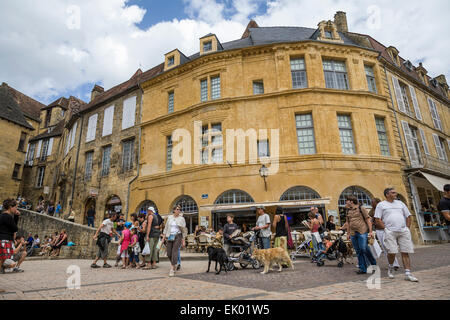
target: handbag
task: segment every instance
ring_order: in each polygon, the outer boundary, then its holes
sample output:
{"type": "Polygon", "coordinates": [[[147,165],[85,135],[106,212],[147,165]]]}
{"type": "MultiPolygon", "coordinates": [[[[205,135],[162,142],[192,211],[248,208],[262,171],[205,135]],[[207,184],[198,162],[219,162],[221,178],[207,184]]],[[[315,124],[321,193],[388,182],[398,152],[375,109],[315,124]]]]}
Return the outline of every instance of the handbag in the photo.
{"type": "Polygon", "coordinates": [[[290,227],[288,222],[287,219],[286,215],[284,215],[286,228],[288,234],[287,239],[287,245],[289,249],[294,249],[294,244],[291,233],[290,227]]]}
{"type": "Polygon", "coordinates": [[[150,253],[150,247],[148,242],[146,242],[146,243],[143,250],[142,249],[142,254],[143,256],[148,255],[150,255],[151,251],[150,253]]]}
{"type": "Polygon", "coordinates": [[[167,241],[174,241],[175,240],[175,236],[176,235],[172,234],[167,238],[167,241]]]}
{"type": "Polygon", "coordinates": [[[158,244],[157,242],[156,250],[160,250],[161,248],[162,243],[162,239],[159,239],[158,244]]]}
{"type": "Polygon", "coordinates": [[[369,245],[368,247],[370,250],[373,256],[377,259],[379,258],[382,252],[382,250],[379,244],[378,245],[378,241],[374,240],[372,245],[369,245]]]}

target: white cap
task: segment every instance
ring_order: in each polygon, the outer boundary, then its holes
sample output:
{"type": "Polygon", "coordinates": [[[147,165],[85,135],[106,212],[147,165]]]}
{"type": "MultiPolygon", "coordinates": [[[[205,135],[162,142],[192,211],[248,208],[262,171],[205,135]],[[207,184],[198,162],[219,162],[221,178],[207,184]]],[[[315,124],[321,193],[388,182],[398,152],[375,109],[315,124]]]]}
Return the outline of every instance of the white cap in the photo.
{"type": "Polygon", "coordinates": [[[150,208],[149,206],[147,210],[150,211],[155,212],[155,211],[154,207],[150,206],[150,208]]]}

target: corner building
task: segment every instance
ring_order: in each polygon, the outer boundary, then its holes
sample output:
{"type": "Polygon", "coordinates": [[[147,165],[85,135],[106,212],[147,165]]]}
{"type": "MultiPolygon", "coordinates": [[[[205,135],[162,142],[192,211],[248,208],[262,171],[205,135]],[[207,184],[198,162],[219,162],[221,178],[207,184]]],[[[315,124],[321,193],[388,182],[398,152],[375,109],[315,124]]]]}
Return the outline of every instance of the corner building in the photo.
{"type": "MultiPolygon", "coordinates": [[[[221,44],[216,35],[210,34],[200,39],[200,52],[188,58],[177,49],[165,55],[164,70],[143,83],[142,135],[139,177],[131,185],[130,210],[139,211],[152,203],[162,215],[170,213],[174,204],[181,204],[190,232],[197,224],[215,228],[225,223],[225,214],[232,211],[239,226],[245,223],[251,227],[256,223],[255,204],[265,204],[271,210],[278,204],[286,211],[292,229],[301,229],[311,205],[317,205],[325,218],[333,214],[342,225],[346,216],[341,215],[346,195],[353,194],[366,206],[370,207],[370,199],[374,197],[383,198],[383,188],[394,186],[408,206],[412,208],[404,181],[401,142],[393,112],[389,105],[389,89],[385,73],[378,60],[379,54],[364,36],[347,32],[345,13],[338,11],[334,21],[322,21],[316,29],[297,27],[259,27],[254,20],[250,22],[241,39],[221,44]],[[238,163],[236,156],[236,143],[230,151],[226,133],[228,129],[256,130],[269,129],[267,136],[257,135],[257,159],[249,158],[249,140],[247,136],[245,163],[238,163]],[[186,162],[178,164],[173,161],[179,150],[173,135],[176,129],[183,129],[191,135],[181,153],[186,162]],[[270,158],[265,167],[271,168],[278,158],[278,170],[264,180],[260,173],[262,160],[270,158]],[[270,135],[270,129],[279,130],[279,155],[276,157],[276,136],[270,135]],[[195,132],[193,124],[201,120],[201,128],[195,132]],[[234,161],[227,161],[230,152],[234,152],[234,161]]],[[[415,226],[413,236],[418,240],[418,232],[415,226]]]]}

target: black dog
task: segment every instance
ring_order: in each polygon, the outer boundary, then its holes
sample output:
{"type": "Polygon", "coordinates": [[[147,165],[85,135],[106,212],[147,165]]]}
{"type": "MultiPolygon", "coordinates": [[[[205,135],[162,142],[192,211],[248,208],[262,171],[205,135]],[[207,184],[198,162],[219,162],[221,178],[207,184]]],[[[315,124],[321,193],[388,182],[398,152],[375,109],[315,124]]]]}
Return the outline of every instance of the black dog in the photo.
{"type": "Polygon", "coordinates": [[[222,272],[222,266],[225,271],[227,274],[227,268],[225,264],[226,263],[228,262],[228,258],[226,253],[224,249],[210,246],[207,249],[208,257],[209,261],[208,262],[208,270],[205,272],[209,272],[211,263],[211,261],[216,261],[215,266],[216,274],[220,274],[221,270],[222,272]],[[217,270],[217,263],[219,263],[221,269],[217,270]]]}

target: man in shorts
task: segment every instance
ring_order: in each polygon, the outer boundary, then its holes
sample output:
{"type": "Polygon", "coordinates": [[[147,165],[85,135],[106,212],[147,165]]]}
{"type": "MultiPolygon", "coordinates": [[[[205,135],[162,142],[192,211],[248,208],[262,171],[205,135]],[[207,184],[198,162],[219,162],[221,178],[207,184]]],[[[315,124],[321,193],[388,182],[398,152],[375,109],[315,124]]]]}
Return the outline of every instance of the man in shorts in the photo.
{"type": "MultiPolygon", "coordinates": [[[[20,273],[20,272],[24,272],[24,270],[20,269],[20,265],[22,264],[25,259],[27,255],[26,248],[26,243],[23,236],[19,237],[17,237],[14,244],[13,245],[13,254],[10,259],[6,259],[3,264],[4,269],[8,269],[12,268],[14,273],[15,272],[20,273]]],[[[3,274],[3,269],[2,271],[3,274]]]]}
{"type": "Polygon", "coordinates": [[[405,269],[405,280],[415,282],[419,281],[411,274],[410,267],[410,261],[409,254],[414,252],[410,229],[411,221],[411,215],[407,207],[402,201],[396,200],[397,196],[397,193],[394,188],[386,188],[384,192],[386,200],[379,203],[376,208],[374,217],[376,225],[385,232],[384,243],[388,253],[388,260],[389,264],[388,271],[388,275],[390,279],[394,279],[394,260],[399,248],[402,256],[403,265],[405,269]]]}
{"type": "Polygon", "coordinates": [[[117,218],[117,213],[112,213],[109,219],[105,219],[97,230],[93,238],[95,240],[97,240],[97,244],[99,248],[98,254],[90,268],[100,268],[96,263],[100,258],[104,260],[103,268],[112,268],[107,262],[108,252],[108,247],[111,240],[111,233],[115,233],[119,238],[120,236],[114,228],[114,222],[117,218]]]}

